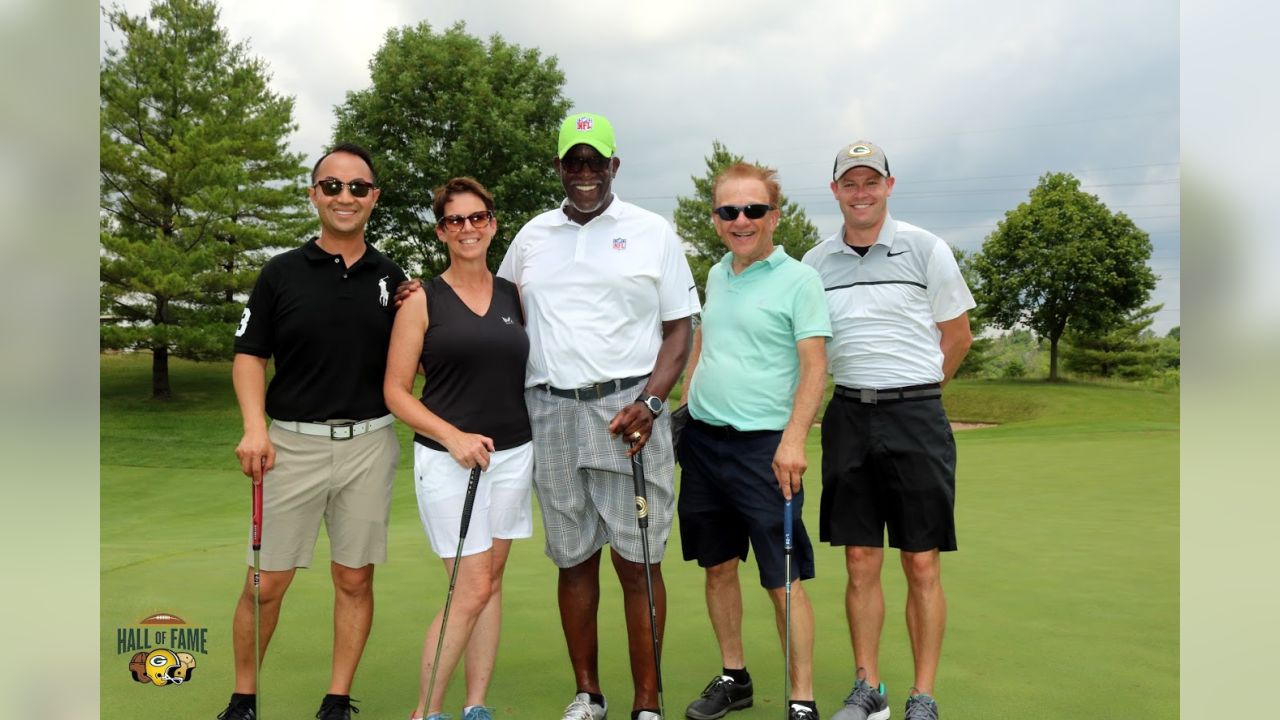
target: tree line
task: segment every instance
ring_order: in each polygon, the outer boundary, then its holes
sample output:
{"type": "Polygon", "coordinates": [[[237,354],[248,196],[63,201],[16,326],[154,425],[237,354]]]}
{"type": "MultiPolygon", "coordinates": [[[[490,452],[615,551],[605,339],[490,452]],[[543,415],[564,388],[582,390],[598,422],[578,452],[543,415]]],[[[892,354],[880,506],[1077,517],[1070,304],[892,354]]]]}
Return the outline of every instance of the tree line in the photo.
{"type": "MultiPolygon", "coordinates": [[[[107,51],[100,67],[100,347],[104,349],[148,350],[153,354],[152,396],[171,396],[167,358],[228,359],[240,310],[263,261],[314,233],[317,225],[304,191],[311,179],[303,158],[286,147],[295,129],[294,100],[270,91],[268,67],[221,27],[215,0],[155,0],[146,15],[132,16],[117,6],[103,12],[123,41],[107,51]]],[[[425,23],[390,30],[370,63],[370,88],[351,92],[335,110],[334,141],[353,141],[369,147],[379,171],[380,202],[366,236],[412,275],[428,277],[442,271],[447,260],[433,233],[430,191],[454,175],[473,174],[494,192],[502,229],[489,250],[496,267],[518,227],[563,197],[552,166],[557,125],[571,108],[557,58],[507,42],[496,34],[484,40],[469,35],[463,22],[439,31],[425,23]]],[[[1147,265],[1152,249],[1148,235],[1123,213],[1112,212],[1068,173],[1045,173],[1023,203],[1008,211],[978,253],[956,253],[979,306],[971,315],[978,338],[959,374],[1012,376],[1018,368],[995,357],[996,346],[1029,333],[1049,345],[1048,378],[1060,378],[1060,357],[1074,373],[1135,379],[1177,368],[1177,336],[1155,339],[1148,328],[1155,309],[1145,306],[1157,278],[1147,265]]],[[[692,177],[693,193],[678,198],[673,220],[701,292],[709,269],[725,252],[711,222],[711,178],[741,157],[713,140],[704,175],[692,177]]],[[[802,208],[784,196],[775,241],[796,259],[821,239],[802,208]]]]}

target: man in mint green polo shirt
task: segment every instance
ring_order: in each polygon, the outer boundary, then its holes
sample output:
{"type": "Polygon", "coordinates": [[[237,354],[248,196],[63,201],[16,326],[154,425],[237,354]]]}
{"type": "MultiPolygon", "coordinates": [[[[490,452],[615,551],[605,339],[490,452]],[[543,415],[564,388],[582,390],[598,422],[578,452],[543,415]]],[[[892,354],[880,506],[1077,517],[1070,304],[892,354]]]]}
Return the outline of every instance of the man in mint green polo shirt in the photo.
{"type": "Polygon", "coordinates": [[[807,465],[804,445],[825,388],[825,342],[832,334],[820,275],[773,245],[780,191],[774,170],[740,162],[723,170],[713,182],[714,225],[729,251],[709,272],[702,323],[696,335],[687,372],[689,419],[677,450],[683,471],[678,506],[683,555],[705,569],[708,610],[724,666],[685,712],[692,720],[711,720],[753,704],[753,687],[741,640],[742,604],[737,566],[754,547],[761,583],[773,601],[779,634],[783,634],[786,600],[783,543],[784,503],[790,499],[795,520],[792,573],[791,680],[788,715],[791,720],[819,720],[812,688],[813,612],[801,581],[814,577],[813,550],[800,515],[803,505],[802,477],[807,465]]]}

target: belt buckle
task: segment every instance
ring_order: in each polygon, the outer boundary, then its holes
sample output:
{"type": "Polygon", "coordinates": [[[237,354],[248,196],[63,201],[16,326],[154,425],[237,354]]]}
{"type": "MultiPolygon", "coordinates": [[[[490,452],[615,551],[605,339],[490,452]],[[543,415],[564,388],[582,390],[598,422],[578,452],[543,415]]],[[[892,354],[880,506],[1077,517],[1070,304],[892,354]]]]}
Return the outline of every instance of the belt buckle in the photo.
{"type": "Polygon", "coordinates": [[[354,427],[357,423],[353,421],[345,423],[330,425],[330,440],[341,441],[351,440],[354,436],[354,427]],[[345,431],[345,434],[340,433],[337,431],[345,431]]]}
{"type": "Polygon", "coordinates": [[[875,389],[863,388],[859,390],[859,402],[866,404],[877,404],[877,392],[875,389]]]}

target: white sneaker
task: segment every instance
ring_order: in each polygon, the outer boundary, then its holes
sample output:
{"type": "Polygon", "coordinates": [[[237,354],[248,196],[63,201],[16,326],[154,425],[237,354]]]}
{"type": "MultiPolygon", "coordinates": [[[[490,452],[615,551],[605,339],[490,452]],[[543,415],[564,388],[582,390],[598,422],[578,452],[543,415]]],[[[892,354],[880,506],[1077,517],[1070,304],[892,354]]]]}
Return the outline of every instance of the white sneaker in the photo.
{"type": "Polygon", "coordinates": [[[587,693],[578,693],[575,698],[566,708],[562,720],[605,720],[607,713],[607,699],[602,706],[595,704],[587,693]]]}
{"type": "Polygon", "coordinates": [[[637,720],[662,720],[662,716],[656,713],[646,710],[641,710],[637,716],[637,720]]]}

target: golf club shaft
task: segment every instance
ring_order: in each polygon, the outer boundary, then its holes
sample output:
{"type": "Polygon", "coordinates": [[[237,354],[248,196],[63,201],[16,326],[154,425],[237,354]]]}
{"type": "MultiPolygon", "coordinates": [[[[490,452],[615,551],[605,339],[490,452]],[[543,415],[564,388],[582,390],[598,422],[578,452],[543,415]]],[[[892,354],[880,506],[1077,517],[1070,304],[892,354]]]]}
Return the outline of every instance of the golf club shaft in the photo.
{"type": "Polygon", "coordinates": [[[259,477],[252,482],[251,538],[254,566],[253,571],[254,633],[254,677],[255,717],[261,717],[257,701],[259,690],[261,659],[260,618],[260,555],[262,535],[263,505],[263,479],[259,477]]]}
{"type": "Polygon", "coordinates": [[[784,709],[784,718],[789,718],[790,659],[791,611],[791,566],[793,539],[792,501],[787,499],[784,504],[784,564],[785,586],[784,681],[783,703],[784,709]]]}
{"type": "Polygon", "coordinates": [[[469,525],[481,470],[480,466],[475,466],[470,473],[465,495],[460,527],[460,535],[451,572],[450,581],[431,672],[427,692],[425,714],[430,714],[435,681],[444,642],[453,594],[455,589],[462,554],[469,525]]]}
{"type": "Polygon", "coordinates": [[[648,538],[648,506],[643,464],[640,451],[631,456],[638,526],[640,530],[650,621],[651,637],[659,702],[659,714],[665,718],[665,710],[657,622],[657,611],[654,596],[648,538]]]}

